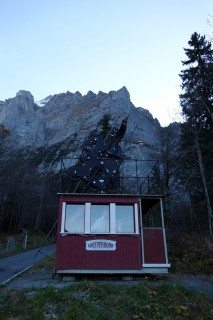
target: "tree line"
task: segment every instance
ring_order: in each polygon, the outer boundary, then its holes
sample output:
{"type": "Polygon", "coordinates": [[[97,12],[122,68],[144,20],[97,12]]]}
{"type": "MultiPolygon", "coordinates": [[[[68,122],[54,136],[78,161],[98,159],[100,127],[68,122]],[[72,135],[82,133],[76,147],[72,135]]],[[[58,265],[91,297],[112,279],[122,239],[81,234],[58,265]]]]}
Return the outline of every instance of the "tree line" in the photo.
{"type": "Polygon", "coordinates": [[[210,42],[204,37],[195,32],[192,35],[188,43],[189,47],[184,49],[186,56],[186,60],[182,61],[183,70],[179,73],[182,81],[180,99],[183,121],[178,128],[173,126],[161,129],[160,137],[161,153],[163,168],[163,174],[164,192],[166,196],[168,219],[172,220],[170,216],[172,213],[180,216],[179,210],[183,211],[184,205],[188,205],[187,210],[191,219],[195,220],[199,230],[208,228],[209,235],[212,235],[213,222],[213,213],[212,209],[213,201],[213,51],[210,42]],[[181,207],[178,201],[181,193],[181,207]],[[176,133],[179,129],[179,134],[176,133]],[[183,197],[186,197],[185,202],[183,197]]]}

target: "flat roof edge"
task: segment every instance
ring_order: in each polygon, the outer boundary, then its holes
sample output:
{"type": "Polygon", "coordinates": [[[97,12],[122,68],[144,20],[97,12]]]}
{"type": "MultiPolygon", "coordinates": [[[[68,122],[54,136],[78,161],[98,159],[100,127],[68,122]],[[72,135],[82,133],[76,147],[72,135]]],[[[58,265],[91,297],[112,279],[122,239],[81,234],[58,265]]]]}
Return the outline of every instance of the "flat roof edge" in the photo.
{"type": "Polygon", "coordinates": [[[163,194],[152,194],[154,195],[146,194],[106,194],[88,193],[57,193],[58,196],[93,196],[110,197],[135,197],[152,198],[163,198],[166,196],[163,194]]]}

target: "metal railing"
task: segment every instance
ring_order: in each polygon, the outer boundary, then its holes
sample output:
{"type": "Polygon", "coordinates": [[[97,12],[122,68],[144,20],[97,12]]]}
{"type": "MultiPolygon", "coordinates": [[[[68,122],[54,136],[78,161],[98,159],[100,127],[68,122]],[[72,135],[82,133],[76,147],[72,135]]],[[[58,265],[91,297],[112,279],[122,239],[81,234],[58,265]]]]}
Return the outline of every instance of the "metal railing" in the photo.
{"type": "Polygon", "coordinates": [[[81,177],[72,174],[72,170],[69,168],[80,168],[84,164],[79,162],[79,158],[65,158],[61,160],[60,181],[59,193],[100,193],[95,184],[99,181],[104,181],[106,178],[108,182],[106,189],[103,193],[137,194],[148,194],[152,195],[162,194],[160,171],[159,162],[156,160],[146,160],[124,159],[121,164],[118,170],[111,175],[106,173],[113,170],[108,170],[111,165],[113,168],[113,162],[116,159],[108,159],[110,158],[101,159],[101,162],[107,161],[108,169],[96,168],[91,175],[87,174],[81,177]]]}

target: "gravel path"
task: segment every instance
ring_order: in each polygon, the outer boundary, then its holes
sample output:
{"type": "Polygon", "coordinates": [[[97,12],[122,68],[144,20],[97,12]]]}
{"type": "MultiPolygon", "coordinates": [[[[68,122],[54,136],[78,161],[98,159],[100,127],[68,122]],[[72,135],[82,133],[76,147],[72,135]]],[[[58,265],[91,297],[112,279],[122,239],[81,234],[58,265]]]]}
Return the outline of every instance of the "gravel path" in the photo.
{"type": "Polygon", "coordinates": [[[174,283],[179,283],[186,287],[187,288],[196,291],[200,293],[205,294],[210,297],[213,298],[213,277],[202,277],[202,278],[189,275],[174,275],[172,274],[168,276],[169,281],[170,281],[174,283]]]}
{"type": "MultiPolygon", "coordinates": [[[[99,283],[112,284],[117,284],[128,285],[137,284],[143,282],[147,282],[152,285],[158,285],[163,283],[168,282],[176,284],[179,283],[187,288],[206,295],[213,299],[213,277],[207,277],[200,278],[193,276],[185,275],[181,275],[167,274],[169,275],[162,276],[155,278],[151,277],[150,279],[148,278],[137,279],[130,281],[112,280],[112,278],[107,279],[103,280],[91,280],[99,283]]],[[[12,279],[3,286],[0,286],[0,294],[4,294],[12,291],[25,288],[29,289],[44,288],[48,286],[57,288],[61,288],[75,284],[79,282],[72,282],[74,281],[67,282],[63,282],[52,278],[52,273],[48,272],[44,269],[31,268],[31,269],[23,273],[16,278],[12,279]]]]}

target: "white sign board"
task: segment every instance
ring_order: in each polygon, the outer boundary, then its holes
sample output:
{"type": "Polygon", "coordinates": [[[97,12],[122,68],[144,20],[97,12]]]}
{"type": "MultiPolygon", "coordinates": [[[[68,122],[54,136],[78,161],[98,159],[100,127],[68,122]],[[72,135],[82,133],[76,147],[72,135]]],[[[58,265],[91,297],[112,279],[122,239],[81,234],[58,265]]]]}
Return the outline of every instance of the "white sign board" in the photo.
{"type": "Polygon", "coordinates": [[[111,240],[97,239],[96,240],[92,240],[86,241],[86,250],[89,251],[115,251],[116,249],[116,241],[111,240]]]}

